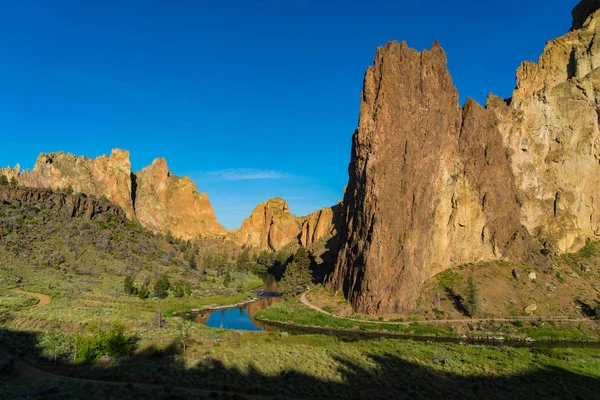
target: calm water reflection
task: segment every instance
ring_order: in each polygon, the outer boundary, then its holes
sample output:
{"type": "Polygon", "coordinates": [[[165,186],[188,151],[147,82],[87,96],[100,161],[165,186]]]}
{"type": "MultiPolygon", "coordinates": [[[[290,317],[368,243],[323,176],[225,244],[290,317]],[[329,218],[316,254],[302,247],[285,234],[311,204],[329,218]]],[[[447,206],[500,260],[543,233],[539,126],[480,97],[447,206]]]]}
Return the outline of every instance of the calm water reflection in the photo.
{"type": "Polygon", "coordinates": [[[251,304],[238,308],[201,313],[196,316],[195,321],[206,325],[210,327],[226,329],[258,331],[266,330],[266,326],[253,318],[255,313],[275,303],[283,301],[282,297],[265,297],[251,304]]]}

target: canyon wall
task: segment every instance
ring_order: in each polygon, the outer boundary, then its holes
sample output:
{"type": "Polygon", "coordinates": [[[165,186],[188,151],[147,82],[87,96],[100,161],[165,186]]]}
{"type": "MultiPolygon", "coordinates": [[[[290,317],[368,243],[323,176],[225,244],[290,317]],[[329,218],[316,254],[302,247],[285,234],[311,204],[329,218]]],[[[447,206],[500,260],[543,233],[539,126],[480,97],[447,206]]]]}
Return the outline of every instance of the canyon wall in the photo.
{"type": "Polygon", "coordinates": [[[341,233],[343,243],[330,284],[337,290],[343,290],[357,311],[372,314],[409,311],[414,305],[420,285],[427,279],[443,270],[467,263],[504,259],[542,262],[541,247],[554,252],[575,251],[582,247],[587,239],[600,236],[600,220],[596,208],[600,185],[600,137],[598,128],[600,69],[597,25],[600,15],[598,1],[585,1],[574,10],[573,27],[569,33],[548,43],[538,63],[525,62],[517,72],[517,87],[511,100],[489,96],[485,109],[470,99],[460,108],[457,92],[447,68],[446,55],[438,43],[420,53],[403,43],[392,42],[378,49],[374,64],[365,75],[358,130],[354,133],[348,185],[344,200],[345,227],[341,233]]]}

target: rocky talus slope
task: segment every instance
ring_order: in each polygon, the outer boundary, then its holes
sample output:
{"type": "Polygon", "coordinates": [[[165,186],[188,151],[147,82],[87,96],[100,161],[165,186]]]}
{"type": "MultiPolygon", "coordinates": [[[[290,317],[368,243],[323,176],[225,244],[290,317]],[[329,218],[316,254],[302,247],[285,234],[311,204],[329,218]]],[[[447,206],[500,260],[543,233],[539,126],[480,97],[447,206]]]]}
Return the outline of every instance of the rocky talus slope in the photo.
{"type": "Polygon", "coordinates": [[[188,178],[180,178],[170,173],[164,159],[157,159],[149,166],[137,173],[132,173],[128,151],[114,149],[109,157],[101,156],[94,159],[62,153],[40,154],[32,171],[20,171],[20,167],[0,169],[0,174],[6,175],[10,179],[15,177],[22,186],[36,188],[63,189],[72,188],[74,192],[99,197],[104,197],[121,207],[129,219],[138,220],[146,227],[157,233],[164,233],[171,231],[174,236],[186,239],[193,239],[200,235],[225,234],[225,229],[218,223],[213,209],[206,194],[200,194],[192,181],[188,178]]]}
{"type": "Polygon", "coordinates": [[[577,251],[587,239],[600,237],[600,214],[597,210],[600,197],[600,133],[598,125],[600,89],[600,1],[582,1],[573,12],[573,26],[567,34],[548,43],[538,63],[524,62],[517,71],[517,87],[511,100],[506,100],[490,95],[485,108],[470,99],[460,108],[457,92],[447,68],[446,55],[438,43],[420,53],[403,43],[392,42],[378,49],[374,64],[365,75],[358,130],[354,133],[348,185],[343,203],[346,220],[341,240],[343,244],[330,285],[345,292],[356,310],[370,314],[407,311],[413,308],[421,283],[443,270],[467,263],[504,259],[543,262],[541,253],[577,251]]]}

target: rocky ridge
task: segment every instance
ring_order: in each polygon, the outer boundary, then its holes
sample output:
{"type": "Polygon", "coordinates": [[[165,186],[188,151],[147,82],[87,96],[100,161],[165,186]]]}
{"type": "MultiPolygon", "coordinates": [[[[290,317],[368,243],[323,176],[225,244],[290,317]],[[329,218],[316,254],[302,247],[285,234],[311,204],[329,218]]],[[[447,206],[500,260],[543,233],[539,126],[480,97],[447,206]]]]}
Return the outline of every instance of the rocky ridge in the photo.
{"type": "Polygon", "coordinates": [[[91,196],[108,199],[123,209],[127,218],[138,221],[145,227],[157,233],[171,232],[174,236],[192,240],[199,236],[227,236],[239,244],[251,246],[262,250],[277,251],[290,244],[309,246],[326,236],[334,235],[334,220],[337,214],[330,207],[319,210],[306,217],[297,217],[290,212],[289,207],[283,199],[271,199],[257,206],[252,213],[243,223],[240,229],[230,232],[220,225],[206,193],[199,193],[195,185],[189,177],[177,177],[169,171],[166,159],[157,158],[151,164],[135,174],[131,170],[130,155],[128,151],[114,149],[109,156],[101,156],[93,159],[62,153],[40,154],[32,170],[21,171],[20,166],[0,168],[0,174],[17,180],[21,186],[31,188],[68,189],[91,196]]]}
{"type": "Polygon", "coordinates": [[[241,245],[251,246],[261,250],[278,251],[290,244],[310,246],[324,237],[332,237],[335,233],[335,226],[337,214],[339,207],[325,208],[316,211],[305,217],[297,217],[291,213],[287,202],[279,197],[259,204],[248,218],[244,220],[239,230],[235,231],[233,235],[237,243],[241,245]]]}
{"type": "Polygon", "coordinates": [[[0,169],[0,174],[17,179],[20,185],[30,188],[63,189],[71,189],[75,192],[97,197],[104,197],[122,208],[128,219],[138,220],[147,228],[158,233],[165,233],[171,231],[173,235],[186,239],[193,239],[200,235],[222,235],[227,231],[219,224],[206,194],[199,194],[195,185],[189,178],[180,178],[170,173],[164,159],[157,159],[149,166],[137,173],[132,173],[128,151],[114,149],[110,156],[101,156],[93,159],[62,153],[40,154],[32,171],[21,171],[20,167],[0,169]]]}
{"type": "Polygon", "coordinates": [[[460,108],[457,92],[447,68],[446,55],[438,43],[422,53],[393,41],[378,49],[374,67],[369,67],[365,76],[358,129],[354,135],[348,185],[344,200],[345,226],[341,239],[343,244],[330,285],[344,291],[357,311],[372,314],[408,311],[413,308],[421,284],[436,273],[462,264],[504,259],[544,262],[541,253],[577,251],[587,239],[600,237],[600,216],[596,210],[600,189],[600,134],[598,123],[600,90],[599,1],[583,1],[573,12],[574,19],[571,32],[548,43],[538,63],[524,62],[517,72],[517,86],[510,101],[490,95],[484,109],[472,99],[460,108]]]}
{"type": "Polygon", "coordinates": [[[125,219],[125,212],[119,207],[110,202],[99,199],[95,199],[80,195],[73,195],[65,193],[60,193],[45,189],[25,188],[16,188],[4,186],[0,186],[0,202],[7,205],[11,205],[17,208],[30,207],[41,209],[57,210],[65,213],[70,217],[77,217],[91,220],[91,219],[109,214],[115,215],[125,219]]]}

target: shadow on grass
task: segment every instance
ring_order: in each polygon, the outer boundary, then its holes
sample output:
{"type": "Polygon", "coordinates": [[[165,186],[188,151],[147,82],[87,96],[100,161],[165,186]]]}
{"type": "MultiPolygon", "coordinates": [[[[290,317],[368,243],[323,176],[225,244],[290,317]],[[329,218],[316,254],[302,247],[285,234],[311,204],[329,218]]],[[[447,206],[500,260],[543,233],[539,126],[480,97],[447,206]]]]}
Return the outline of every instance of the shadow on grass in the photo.
{"type": "Polygon", "coordinates": [[[464,316],[468,317],[472,317],[471,316],[468,311],[465,307],[464,305],[464,301],[463,297],[455,292],[451,288],[447,287],[444,287],[445,291],[448,298],[452,301],[454,308],[464,316]]]}
{"type": "Polygon", "coordinates": [[[597,308],[595,308],[590,305],[579,299],[576,299],[575,302],[580,308],[583,315],[589,318],[594,319],[598,319],[598,317],[597,308]]]}
{"type": "MultiPolygon", "coordinates": [[[[35,360],[45,371],[72,377],[99,380],[124,382],[122,387],[133,388],[128,382],[165,385],[165,388],[188,387],[272,396],[276,399],[294,398],[327,399],[428,399],[432,398],[449,399],[528,399],[533,398],[556,399],[587,399],[598,398],[600,391],[600,380],[550,366],[528,374],[497,376],[465,376],[432,369],[390,354],[384,355],[368,355],[372,368],[367,369],[340,354],[332,356],[338,362],[338,371],[343,377],[340,382],[317,377],[318,371],[312,376],[300,373],[291,368],[275,376],[262,373],[258,367],[251,363],[244,371],[226,367],[222,362],[207,355],[190,368],[186,368],[183,357],[179,357],[177,346],[171,345],[164,350],[148,348],[131,357],[93,365],[67,365],[55,366],[40,360],[36,345],[37,335],[33,333],[0,329],[0,341],[2,348],[21,358],[35,360]]],[[[126,398],[151,398],[169,399],[185,398],[166,394],[157,389],[153,394],[126,395],[126,398]]],[[[83,391],[101,390],[106,384],[94,382],[82,387],[83,391]]],[[[55,398],[87,398],[83,392],[80,397],[60,396],[61,387],[53,388],[55,398]]],[[[456,361],[449,356],[438,359],[442,366],[456,361]]],[[[49,398],[44,394],[40,396],[22,396],[28,398],[49,398]]],[[[37,381],[29,378],[28,382],[35,386],[37,381]]],[[[221,396],[215,393],[207,398],[216,398],[221,396]]]]}

